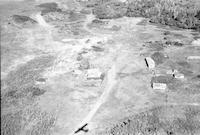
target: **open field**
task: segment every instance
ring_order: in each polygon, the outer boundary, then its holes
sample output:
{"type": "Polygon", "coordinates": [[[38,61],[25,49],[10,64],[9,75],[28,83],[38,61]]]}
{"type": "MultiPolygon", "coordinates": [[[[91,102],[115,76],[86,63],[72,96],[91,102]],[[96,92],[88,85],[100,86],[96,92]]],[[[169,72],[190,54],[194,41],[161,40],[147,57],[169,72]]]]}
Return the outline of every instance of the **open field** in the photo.
{"type": "Polygon", "coordinates": [[[200,130],[200,23],[199,12],[200,2],[196,0],[126,0],[87,0],[40,0],[10,1],[0,0],[1,36],[1,135],[8,135],[125,135],[129,134],[134,135],[200,135],[200,130]]]}

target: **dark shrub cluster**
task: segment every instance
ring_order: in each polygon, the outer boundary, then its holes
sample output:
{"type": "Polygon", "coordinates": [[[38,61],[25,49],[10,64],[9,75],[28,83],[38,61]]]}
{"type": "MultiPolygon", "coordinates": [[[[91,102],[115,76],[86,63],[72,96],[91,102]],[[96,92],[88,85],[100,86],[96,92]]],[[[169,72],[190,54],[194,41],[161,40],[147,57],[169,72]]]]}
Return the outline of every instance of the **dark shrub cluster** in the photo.
{"type": "Polygon", "coordinates": [[[196,0],[128,0],[128,2],[126,3],[119,2],[101,1],[95,1],[96,4],[92,7],[94,7],[93,14],[94,14],[100,19],[108,19],[117,18],[125,16],[130,17],[141,17],[150,18],[150,22],[163,24],[164,25],[175,26],[180,28],[200,30],[200,1],[196,0]]]}
{"type": "Polygon", "coordinates": [[[102,19],[106,19],[119,18],[125,16],[125,15],[127,11],[127,7],[125,3],[117,2],[108,2],[110,3],[105,3],[96,7],[95,9],[94,7],[93,14],[94,14],[98,17],[96,18],[102,19]]]}
{"type": "Polygon", "coordinates": [[[43,16],[44,15],[51,12],[61,12],[62,10],[58,8],[58,7],[57,3],[52,2],[50,3],[44,3],[37,6],[43,9],[42,10],[41,12],[43,16]]]}
{"type": "Polygon", "coordinates": [[[13,18],[14,22],[21,24],[28,22],[33,23],[33,24],[37,23],[35,20],[27,16],[19,15],[13,15],[13,18]]]}
{"type": "Polygon", "coordinates": [[[199,4],[198,0],[196,3],[194,0],[184,0],[182,1],[176,0],[133,0],[128,4],[127,16],[130,17],[137,17],[139,16],[146,17],[150,18],[150,22],[156,23],[160,23],[164,25],[175,26],[182,28],[199,30],[200,28],[200,24],[199,15],[200,9],[199,4]]]}

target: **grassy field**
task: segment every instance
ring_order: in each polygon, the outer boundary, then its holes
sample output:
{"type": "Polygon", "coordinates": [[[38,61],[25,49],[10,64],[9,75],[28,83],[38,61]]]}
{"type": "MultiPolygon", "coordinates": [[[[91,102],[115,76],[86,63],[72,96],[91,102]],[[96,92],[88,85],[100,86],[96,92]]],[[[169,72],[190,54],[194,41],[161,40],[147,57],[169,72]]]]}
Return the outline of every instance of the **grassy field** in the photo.
{"type": "Polygon", "coordinates": [[[49,134],[48,132],[53,125],[55,121],[55,117],[51,114],[43,111],[37,106],[36,102],[38,98],[46,92],[46,90],[40,88],[33,83],[47,67],[51,66],[53,60],[53,56],[42,56],[34,59],[19,67],[15,70],[10,72],[7,76],[2,82],[3,87],[1,95],[1,109],[2,107],[1,116],[1,134],[3,135],[32,134],[36,135],[43,134],[41,135],[49,134]]]}
{"type": "Polygon", "coordinates": [[[180,107],[174,106],[167,106],[161,107],[163,106],[159,106],[144,112],[142,112],[132,117],[129,117],[122,120],[107,131],[99,133],[97,134],[106,135],[129,135],[127,134],[136,135],[187,135],[197,135],[199,131],[200,127],[200,122],[197,118],[200,116],[199,109],[196,108],[192,106],[178,106],[180,107]],[[174,115],[170,115],[172,112],[173,114],[174,115]],[[164,117],[161,115],[165,114],[164,117]],[[176,114],[173,113],[177,112],[176,114]]]}

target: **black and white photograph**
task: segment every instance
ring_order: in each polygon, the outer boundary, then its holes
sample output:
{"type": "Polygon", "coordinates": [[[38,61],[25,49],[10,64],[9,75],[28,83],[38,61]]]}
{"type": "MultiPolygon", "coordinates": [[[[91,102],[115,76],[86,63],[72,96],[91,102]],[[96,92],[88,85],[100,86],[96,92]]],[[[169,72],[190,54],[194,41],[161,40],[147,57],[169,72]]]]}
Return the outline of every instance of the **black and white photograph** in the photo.
{"type": "Polygon", "coordinates": [[[1,135],[200,135],[200,0],[0,0],[0,39],[1,61],[1,135]]]}

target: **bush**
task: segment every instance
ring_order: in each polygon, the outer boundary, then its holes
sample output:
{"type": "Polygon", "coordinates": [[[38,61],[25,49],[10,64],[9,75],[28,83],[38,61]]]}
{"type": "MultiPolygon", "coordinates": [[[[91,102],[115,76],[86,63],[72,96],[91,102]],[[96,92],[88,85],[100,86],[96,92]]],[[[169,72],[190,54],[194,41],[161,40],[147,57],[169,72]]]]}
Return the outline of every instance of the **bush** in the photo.
{"type": "Polygon", "coordinates": [[[157,65],[161,64],[165,62],[166,59],[167,61],[167,57],[164,57],[166,56],[162,53],[160,52],[156,52],[152,54],[151,57],[155,62],[157,65]]]}
{"type": "Polygon", "coordinates": [[[43,9],[42,10],[41,13],[42,11],[42,15],[44,15],[51,12],[61,12],[62,10],[58,8],[58,7],[57,3],[51,2],[53,3],[44,3],[37,6],[43,9]]]}
{"type": "Polygon", "coordinates": [[[94,7],[93,14],[95,14],[97,18],[102,19],[106,19],[119,18],[125,16],[125,15],[127,11],[127,9],[126,4],[119,2],[109,2],[111,3],[106,3],[99,6],[95,8],[94,7]]]}
{"type": "Polygon", "coordinates": [[[21,24],[28,22],[33,23],[31,24],[36,24],[37,22],[31,18],[27,16],[19,15],[13,15],[13,18],[14,22],[21,24]]]}
{"type": "Polygon", "coordinates": [[[25,27],[23,28],[31,27],[37,24],[37,23],[38,22],[33,19],[27,16],[21,15],[14,15],[10,18],[10,22],[8,22],[19,27],[25,27]]]}

